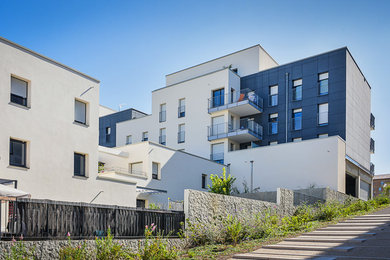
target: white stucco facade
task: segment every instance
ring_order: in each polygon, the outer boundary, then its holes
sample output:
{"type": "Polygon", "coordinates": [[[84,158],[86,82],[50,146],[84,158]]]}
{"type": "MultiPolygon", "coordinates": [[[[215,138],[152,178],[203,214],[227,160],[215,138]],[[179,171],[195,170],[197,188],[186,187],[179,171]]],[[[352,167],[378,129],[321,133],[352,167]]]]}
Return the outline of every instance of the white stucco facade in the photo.
{"type": "Polygon", "coordinates": [[[99,107],[99,81],[73,69],[52,60],[0,37],[0,122],[2,122],[0,134],[0,179],[16,180],[18,188],[31,194],[32,198],[79,202],[91,202],[97,194],[101,194],[92,202],[96,203],[135,206],[125,196],[135,190],[135,186],[121,183],[114,183],[97,179],[98,169],[98,129],[99,107]],[[27,106],[20,105],[11,101],[10,97],[11,89],[11,76],[28,83],[27,92],[27,106]],[[11,165],[10,158],[10,139],[26,142],[26,162],[23,168],[11,165]],[[85,155],[85,177],[74,176],[74,153],[79,153],[85,155]],[[75,123],[75,100],[83,102],[86,106],[86,124],[75,123]]]}
{"type": "Polygon", "coordinates": [[[137,188],[136,194],[130,197],[135,203],[136,199],[145,201],[146,208],[151,202],[167,209],[168,201],[168,197],[172,201],[183,201],[184,197],[184,189],[207,190],[207,185],[210,184],[209,178],[211,174],[220,174],[224,166],[209,160],[151,142],[143,142],[135,144],[127,145],[115,148],[99,147],[99,162],[105,165],[101,167],[98,179],[102,179],[114,181],[121,183],[135,183],[137,188]],[[204,188],[202,188],[202,174],[206,181],[204,188]],[[152,173],[157,173],[157,178],[153,178],[152,173]],[[158,167],[153,170],[153,164],[158,167]]]}

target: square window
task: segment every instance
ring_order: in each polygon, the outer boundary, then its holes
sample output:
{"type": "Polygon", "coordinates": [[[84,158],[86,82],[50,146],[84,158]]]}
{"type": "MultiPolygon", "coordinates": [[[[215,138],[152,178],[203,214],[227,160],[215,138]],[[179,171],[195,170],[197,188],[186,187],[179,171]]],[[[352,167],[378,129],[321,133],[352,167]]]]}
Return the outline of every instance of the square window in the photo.
{"type": "Polygon", "coordinates": [[[75,153],[74,154],[74,175],[77,176],[86,176],[86,156],[85,154],[75,153]]]}
{"type": "Polygon", "coordinates": [[[26,153],[27,143],[23,141],[18,140],[10,139],[10,151],[9,164],[13,166],[24,167],[26,167],[26,153]]]}
{"type": "Polygon", "coordinates": [[[143,163],[141,162],[137,162],[133,163],[130,163],[130,167],[129,171],[131,174],[138,175],[146,175],[143,172],[143,163]]]}
{"type": "Polygon", "coordinates": [[[16,78],[11,76],[11,102],[14,103],[27,107],[28,84],[28,82],[16,78]]]}
{"type": "Polygon", "coordinates": [[[87,104],[81,101],[77,100],[75,100],[75,117],[74,121],[78,123],[85,124],[86,124],[86,118],[87,104]]]}

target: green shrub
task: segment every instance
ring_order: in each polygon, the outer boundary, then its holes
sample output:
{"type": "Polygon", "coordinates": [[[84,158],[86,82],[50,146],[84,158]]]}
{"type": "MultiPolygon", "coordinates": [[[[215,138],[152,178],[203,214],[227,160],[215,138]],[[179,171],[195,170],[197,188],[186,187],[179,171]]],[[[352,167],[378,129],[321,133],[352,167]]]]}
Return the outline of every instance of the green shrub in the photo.
{"type": "Polygon", "coordinates": [[[112,237],[110,227],[107,231],[107,236],[103,238],[97,238],[95,239],[96,247],[96,259],[99,260],[103,260],[122,259],[132,259],[129,254],[125,251],[123,245],[117,243],[113,241],[113,235],[112,237]]]}
{"type": "Polygon", "coordinates": [[[89,259],[91,258],[86,249],[86,247],[85,242],[76,246],[72,246],[70,235],[69,231],[67,235],[68,239],[68,245],[64,247],[60,248],[59,254],[59,258],[62,260],[78,260],[89,259]]]}
{"type": "Polygon", "coordinates": [[[318,204],[318,207],[315,213],[314,220],[325,221],[331,221],[337,217],[340,216],[341,213],[340,208],[340,203],[336,202],[327,202],[323,204],[318,204]]]}
{"type": "Polygon", "coordinates": [[[246,237],[246,232],[244,228],[244,226],[238,218],[230,215],[227,216],[227,217],[222,220],[223,229],[224,235],[224,240],[229,243],[231,242],[235,245],[246,237]]]}
{"type": "Polygon", "coordinates": [[[210,178],[212,183],[212,186],[208,185],[210,192],[220,194],[226,195],[230,195],[232,193],[233,189],[233,183],[235,182],[236,178],[232,177],[229,173],[228,177],[226,177],[226,170],[224,167],[223,170],[222,176],[211,174],[210,178]]]}
{"type": "Polygon", "coordinates": [[[159,234],[154,235],[156,227],[157,226],[152,223],[150,227],[146,226],[145,229],[145,241],[142,246],[139,242],[138,253],[134,256],[138,259],[147,260],[153,259],[151,260],[162,260],[177,259],[178,257],[177,253],[175,248],[168,249],[167,242],[163,240],[163,235],[159,234]]]}
{"type": "Polygon", "coordinates": [[[11,252],[6,256],[5,257],[6,260],[33,260],[38,259],[35,254],[35,247],[29,249],[25,247],[25,245],[23,241],[23,236],[21,236],[19,241],[17,242],[14,238],[12,239],[11,252]]]}

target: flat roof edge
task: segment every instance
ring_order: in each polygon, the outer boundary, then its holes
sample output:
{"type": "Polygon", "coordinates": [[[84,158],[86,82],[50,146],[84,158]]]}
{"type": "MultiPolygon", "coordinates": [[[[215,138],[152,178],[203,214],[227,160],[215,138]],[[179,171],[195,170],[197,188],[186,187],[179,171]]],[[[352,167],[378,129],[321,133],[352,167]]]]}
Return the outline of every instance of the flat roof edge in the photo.
{"type": "Polygon", "coordinates": [[[96,83],[100,83],[100,81],[90,76],[63,64],[45,56],[25,47],[20,45],[0,36],[0,42],[4,42],[3,43],[20,50],[38,58],[39,58],[47,62],[55,65],[83,77],[92,81],[96,83]]]}

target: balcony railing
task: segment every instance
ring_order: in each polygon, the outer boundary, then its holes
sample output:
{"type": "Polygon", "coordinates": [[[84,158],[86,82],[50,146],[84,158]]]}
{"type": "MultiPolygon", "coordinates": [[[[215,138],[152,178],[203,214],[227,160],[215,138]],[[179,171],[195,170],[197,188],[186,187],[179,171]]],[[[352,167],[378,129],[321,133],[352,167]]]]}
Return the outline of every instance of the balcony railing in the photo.
{"type": "Polygon", "coordinates": [[[166,120],[166,111],[160,111],[159,114],[159,122],[165,122],[166,120]]]}
{"type": "Polygon", "coordinates": [[[375,130],[375,117],[371,112],[370,119],[370,124],[371,130],[375,130]]]}
{"type": "Polygon", "coordinates": [[[102,173],[113,172],[126,175],[136,176],[145,177],[147,176],[146,172],[134,170],[118,167],[108,167],[102,166],[104,167],[99,167],[99,169],[98,173],[102,173]]]}
{"type": "Polygon", "coordinates": [[[162,135],[160,136],[159,137],[159,144],[166,145],[166,135],[162,135]]]}
{"type": "Polygon", "coordinates": [[[184,143],[185,141],[185,131],[182,131],[178,132],[178,143],[184,143]]]}
{"type": "Polygon", "coordinates": [[[261,111],[263,107],[263,99],[258,96],[255,92],[255,91],[248,89],[244,89],[238,92],[236,91],[229,94],[221,95],[216,96],[208,99],[208,105],[209,111],[215,108],[219,108],[220,107],[223,109],[232,107],[247,103],[248,103],[254,106],[259,110],[261,111]]]}
{"type": "Polygon", "coordinates": [[[370,142],[370,151],[371,153],[375,153],[375,139],[374,141],[371,137],[370,142]]]}
{"type": "Polygon", "coordinates": [[[184,106],[179,106],[178,109],[178,118],[186,117],[185,116],[185,106],[183,105],[184,106]]]}
{"type": "Polygon", "coordinates": [[[375,164],[371,163],[370,164],[370,173],[373,175],[375,175],[375,164]]]}
{"type": "Polygon", "coordinates": [[[239,125],[233,124],[224,123],[208,126],[208,136],[209,140],[213,140],[222,138],[226,138],[229,136],[235,135],[239,135],[241,131],[247,131],[251,134],[255,136],[259,139],[262,139],[263,132],[263,128],[256,122],[252,120],[246,119],[241,119],[239,123],[239,125]]]}

